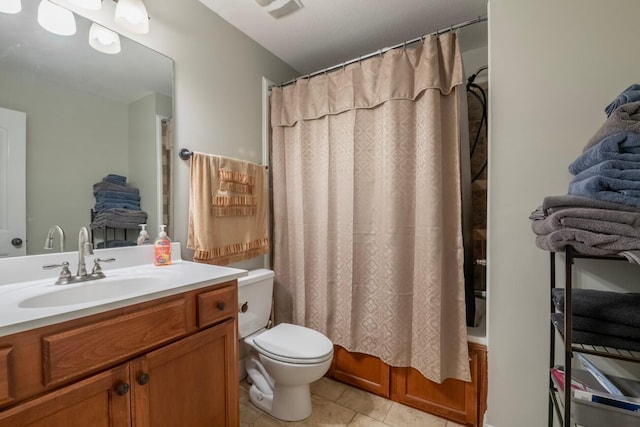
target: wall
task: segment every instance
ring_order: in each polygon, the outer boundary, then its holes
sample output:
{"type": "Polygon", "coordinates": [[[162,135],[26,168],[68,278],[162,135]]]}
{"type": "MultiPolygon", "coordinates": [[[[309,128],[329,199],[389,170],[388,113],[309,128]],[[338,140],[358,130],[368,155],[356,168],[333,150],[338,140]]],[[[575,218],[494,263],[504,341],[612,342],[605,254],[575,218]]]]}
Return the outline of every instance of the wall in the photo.
{"type": "MultiPolygon", "coordinates": [[[[596,0],[535,1],[491,0],[489,14],[490,135],[489,200],[489,395],[487,423],[496,427],[538,427],[546,424],[547,411],[549,316],[548,254],[536,248],[528,217],[546,195],[565,194],[570,177],[567,167],[581,151],[583,146],[604,121],[604,107],[626,87],[639,80],[640,57],[637,53],[637,20],[640,4],[637,0],[617,0],[613,3],[596,0]]],[[[622,280],[639,277],[628,269],[635,266],[592,267],[577,281],[583,284],[622,280]]]]}
{"type": "Polygon", "coordinates": [[[156,171],[160,154],[157,137],[161,130],[157,128],[156,117],[156,94],[150,94],[134,102],[129,105],[129,145],[128,149],[129,159],[128,181],[130,185],[139,188],[141,197],[141,209],[148,213],[147,229],[153,239],[158,234],[160,217],[158,213],[158,179],[156,171]]]}
{"type": "MultiPolygon", "coordinates": [[[[0,77],[0,105],[6,108],[27,112],[27,255],[44,253],[43,248],[48,229],[54,224],[60,225],[67,233],[66,251],[77,250],[77,240],[73,237],[81,225],[90,225],[90,209],[96,204],[90,186],[109,173],[127,174],[128,166],[127,146],[128,142],[127,130],[128,126],[127,105],[71,87],[47,81],[36,73],[27,73],[23,70],[15,72],[3,68],[0,77]]],[[[57,237],[53,249],[58,250],[57,237]]]]}
{"type": "MultiPolygon", "coordinates": [[[[300,74],[298,73],[196,0],[144,0],[150,16],[150,33],[145,35],[125,34],[133,39],[174,59],[175,63],[175,145],[178,151],[182,148],[233,157],[258,162],[262,162],[261,133],[261,79],[263,75],[275,82],[286,81],[300,74]]],[[[173,216],[175,229],[173,239],[182,243],[184,259],[191,259],[193,253],[185,249],[187,232],[189,171],[188,163],[179,159],[176,154],[173,159],[174,173],[173,189],[175,204],[173,216]]],[[[114,28],[111,2],[103,2],[103,12],[80,11],[77,7],[69,6],[73,10],[110,28],[114,28]]]]}

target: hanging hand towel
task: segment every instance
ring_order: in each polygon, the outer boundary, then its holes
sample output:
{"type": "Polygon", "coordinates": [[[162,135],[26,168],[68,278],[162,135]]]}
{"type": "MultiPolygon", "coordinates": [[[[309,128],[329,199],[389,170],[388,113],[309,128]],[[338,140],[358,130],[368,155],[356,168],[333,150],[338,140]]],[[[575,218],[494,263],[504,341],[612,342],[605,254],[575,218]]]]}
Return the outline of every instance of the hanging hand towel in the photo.
{"type": "Polygon", "coordinates": [[[224,265],[248,259],[268,253],[269,245],[267,226],[267,200],[265,186],[266,172],[265,167],[251,162],[194,152],[191,158],[190,180],[189,223],[187,247],[194,250],[194,261],[211,264],[224,265]]]}

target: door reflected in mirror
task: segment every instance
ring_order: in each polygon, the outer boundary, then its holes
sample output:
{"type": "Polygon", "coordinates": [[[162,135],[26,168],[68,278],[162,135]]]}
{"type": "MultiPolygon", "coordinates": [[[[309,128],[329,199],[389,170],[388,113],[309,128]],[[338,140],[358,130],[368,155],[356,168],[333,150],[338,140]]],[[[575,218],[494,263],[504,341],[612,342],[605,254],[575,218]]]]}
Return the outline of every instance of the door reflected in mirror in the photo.
{"type": "MultiPolygon", "coordinates": [[[[104,54],[88,45],[91,21],[74,13],[77,30],[73,36],[60,36],[43,29],[37,22],[38,1],[22,1],[22,12],[15,14],[0,13],[0,108],[26,113],[26,176],[9,178],[7,170],[0,171],[5,183],[26,182],[26,213],[23,217],[26,231],[9,232],[6,239],[0,234],[0,256],[5,256],[1,248],[15,238],[21,239],[27,255],[47,253],[44,246],[48,231],[54,225],[60,226],[67,235],[65,251],[77,251],[77,232],[83,226],[89,226],[96,203],[93,186],[109,174],[127,177],[127,186],[138,188],[140,196],[140,209],[148,214],[147,224],[150,235],[155,237],[159,225],[168,219],[165,205],[168,179],[163,190],[163,173],[168,174],[168,170],[163,168],[162,131],[163,122],[173,116],[173,60],[163,55],[120,35],[120,53],[104,54]]],[[[108,239],[136,241],[137,229],[128,229],[126,234],[108,234],[108,239]]],[[[0,190],[0,206],[9,205],[6,194],[0,190]]],[[[104,238],[103,230],[96,230],[94,235],[96,242],[104,238]]],[[[8,184],[8,192],[19,190],[19,185],[8,184]]],[[[13,214],[0,212],[0,223],[13,214]]],[[[11,154],[0,149],[0,160],[5,159],[11,154]]],[[[53,251],[60,250],[55,242],[53,251]]]]}

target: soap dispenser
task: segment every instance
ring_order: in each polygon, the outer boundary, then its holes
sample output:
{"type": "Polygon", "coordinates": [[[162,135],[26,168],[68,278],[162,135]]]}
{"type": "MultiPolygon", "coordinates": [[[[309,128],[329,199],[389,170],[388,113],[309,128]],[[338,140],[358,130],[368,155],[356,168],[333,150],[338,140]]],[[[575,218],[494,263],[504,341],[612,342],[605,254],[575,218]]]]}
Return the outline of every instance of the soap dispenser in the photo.
{"type": "Polygon", "coordinates": [[[157,266],[163,266],[171,264],[171,241],[167,235],[165,229],[166,225],[160,225],[160,231],[158,236],[154,244],[154,250],[155,254],[154,259],[154,264],[157,266]]]}
{"type": "Polygon", "coordinates": [[[138,225],[142,228],[138,236],[137,241],[137,245],[147,245],[151,244],[150,237],[147,231],[146,230],[146,224],[140,224],[138,225]]]}

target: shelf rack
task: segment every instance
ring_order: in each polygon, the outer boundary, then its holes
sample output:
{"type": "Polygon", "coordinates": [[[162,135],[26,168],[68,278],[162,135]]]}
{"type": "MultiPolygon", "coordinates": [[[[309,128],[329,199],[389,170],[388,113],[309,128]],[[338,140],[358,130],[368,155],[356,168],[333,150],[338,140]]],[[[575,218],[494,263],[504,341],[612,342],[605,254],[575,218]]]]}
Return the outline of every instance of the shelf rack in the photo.
{"type": "MultiPolygon", "coordinates": [[[[550,375],[549,380],[549,427],[553,427],[554,412],[557,414],[563,426],[569,425],[564,421],[571,420],[571,396],[572,358],[574,352],[633,362],[640,363],[640,353],[626,350],[573,343],[572,338],[572,299],[573,265],[575,259],[595,259],[617,261],[627,261],[625,257],[615,255],[607,256],[598,256],[581,254],[568,245],[565,249],[565,284],[564,307],[564,331],[562,335],[564,347],[564,407],[562,411],[558,397],[559,391],[555,386],[550,375]]],[[[556,286],[556,252],[550,252],[550,287],[552,291],[556,286]]],[[[556,328],[550,321],[550,369],[554,367],[555,353],[555,336],[556,328]]],[[[555,311],[554,301],[550,300],[550,313],[555,311]]]]}

